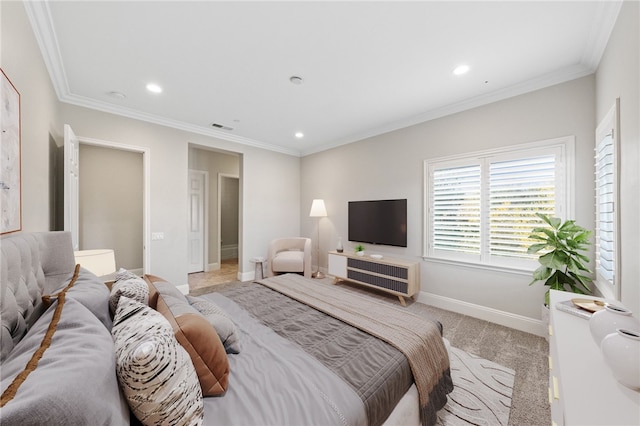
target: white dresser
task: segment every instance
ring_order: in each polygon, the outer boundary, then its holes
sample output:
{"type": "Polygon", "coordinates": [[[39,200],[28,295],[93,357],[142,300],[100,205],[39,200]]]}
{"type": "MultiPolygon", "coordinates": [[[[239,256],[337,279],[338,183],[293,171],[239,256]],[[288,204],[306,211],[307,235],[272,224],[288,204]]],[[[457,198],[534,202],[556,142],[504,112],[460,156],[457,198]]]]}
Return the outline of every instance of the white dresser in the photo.
{"type": "Polygon", "coordinates": [[[557,302],[585,296],[567,292],[551,290],[550,305],[549,345],[550,349],[549,366],[550,373],[549,384],[549,396],[551,407],[552,424],[560,426],[613,425],[640,425],[640,392],[632,390],[617,382],[603,358],[600,349],[591,336],[588,320],[556,309],[557,302]]]}

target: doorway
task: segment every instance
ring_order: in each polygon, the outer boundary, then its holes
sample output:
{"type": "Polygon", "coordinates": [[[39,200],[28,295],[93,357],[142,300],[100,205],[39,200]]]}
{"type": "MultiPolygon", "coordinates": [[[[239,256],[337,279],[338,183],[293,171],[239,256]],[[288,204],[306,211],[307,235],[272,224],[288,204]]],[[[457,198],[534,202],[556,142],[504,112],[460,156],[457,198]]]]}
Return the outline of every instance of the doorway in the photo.
{"type": "Polygon", "coordinates": [[[203,216],[204,242],[204,266],[201,272],[194,272],[189,274],[189,286],[191,292],[201,290],[205,287],[238,280],[238,267],[240,256],[239,242],[240,228],[240,169],[241,155],[234,153],[211,149],[201,146],[189,145],[189,192],[190,230],[194,230],[193,221],[199,216],[194,212],[202,211],[193,195],[193,182],[192,175],[196,173],[206,176],[204,184],[204,212],[203,216]]]}
{"type": "Polygon", "coordinates": [[[114,250],[116,259],[116,267],[129,269],[138,275],[147,272],[149,267],[149,208],[150,200],[149,175],[150,171],[149,148],[83,137],[76,137],[69,125],[65,125],[65,139],[60,158],[64,162],[56,169],[59,175],[58,182],[64,183],[63,197],[55,197],[55,211],[64,212],[64,229],[72,232],[72,239],[77,242],[74,248],[79,249],[109,248],[114,250]],[[69,169],[67,158],[77,159],[77,181],[75,185],[67,185],[69,169]],[[68,156],[67,152],[75,152],[68,156]]]}

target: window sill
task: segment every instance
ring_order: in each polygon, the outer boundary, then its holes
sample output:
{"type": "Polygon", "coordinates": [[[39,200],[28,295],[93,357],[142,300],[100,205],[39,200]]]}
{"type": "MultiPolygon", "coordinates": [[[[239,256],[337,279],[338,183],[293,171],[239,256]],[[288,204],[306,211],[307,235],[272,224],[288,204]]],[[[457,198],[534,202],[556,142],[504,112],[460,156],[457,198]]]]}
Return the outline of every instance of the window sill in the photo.
{"type": "Polygon", "coordinates": [[[422,256],[422,259],[427,262],[443,264],[483,270],[500,272],[531,277],[534,269],[528,269],[524,267],[511,267],[499,265],[487,264],[465,261],[448,259],[425,256],[422,256]]]}

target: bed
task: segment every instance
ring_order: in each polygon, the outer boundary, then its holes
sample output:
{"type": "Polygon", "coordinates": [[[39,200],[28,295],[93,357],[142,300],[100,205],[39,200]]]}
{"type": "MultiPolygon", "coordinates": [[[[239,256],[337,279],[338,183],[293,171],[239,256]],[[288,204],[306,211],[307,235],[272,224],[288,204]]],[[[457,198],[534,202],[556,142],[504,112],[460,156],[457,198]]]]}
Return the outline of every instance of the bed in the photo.
{"type": "MultiPolygon", "coordinates": [[[[413,316],[405,309],[378,302],[369,297],[344,293],[344,289],[290,274],[227,287],[222,291],[197,297],[183,296],[174,285],[151,275],[131,286],[114,286],[118,295],[112,320],[114,295],[89,271],[74,266],[70,240],[67,233],[42,233],[35,235],[24,234],[2,239],[2,320],[3,328],[2,389],[3,396],[35,352],[62,299],[66,299],[54,336],[36,368],[26,378],[13,397],[0,409],[0,422],[28,424],[111,424],[138,423],[136,416],[144,418],[144,424],[302,425],[435,424],[435,412],[444,406],[452,385],[439,323],[413,316]],[[123,369],[123,335],[128,345],[132,335],[146,337],[169,324],[171,350],[153,351],[153,362],[159,362],[163,372],[173,366],[174,374],[165,379],[170,386],[140,389],[139,378],[130,383],[121,373],[132,375],[130,365],[123,369]],[[419,329],[427,330],[420,353],[405,342],[419,329]],[[386,330],[393,322],[413,325],[406,332],[386,330]],[[12,303],[24,306],[25,297],[30,301],[16,322],[12,303]],[[213,381],[203,382],[199,367],[214,375],[213,381]],[[166,391],[172,394],[158,406],[157,397],[166,391]],[[67,357],[80,344],[82,356],[67,357]],[[167,362],[158,352],[178,354],[167,362]],[[41,295],[58,295],[43,305],[41,295]],[[361,305],[375,316],[366,315],[356,307],[361,305]],[[5,350],[6,339],[11,339],[11,350],[5,350]],[[420,357],[432,360],[427,368],[420,357]],[[94,379],[86,381],[88,370],[94,379]],[[361,327],[373,328],[366,333],[361,327]]],[[[121,283],[135,282],[130,276],[121,283]]]]}

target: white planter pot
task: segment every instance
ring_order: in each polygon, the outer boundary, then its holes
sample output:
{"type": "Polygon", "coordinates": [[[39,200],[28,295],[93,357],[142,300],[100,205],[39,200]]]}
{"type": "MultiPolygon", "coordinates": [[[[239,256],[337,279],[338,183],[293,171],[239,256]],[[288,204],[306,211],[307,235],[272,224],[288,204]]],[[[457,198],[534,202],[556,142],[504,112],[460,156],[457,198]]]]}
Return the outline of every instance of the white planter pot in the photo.
{"type": "Polygon", "coordinates": [[[601,341],[601,349],[606,363],[612,371],[614,376],[619,382],[628,387],[635,390],[640,389],[640,332],[638,331],[619,328],[616,332],[608,335],[601,341]]]}
{"type": "Polygon", "coordinates": [[[360,251],[356,252],[357,255],[360,256],[364,256],[364,251],[360,251]]]}
{"type": "Polygon", "coordinates": [[[590,331],[596,343],[600,346],[604,337],[612,333],[615,333],[618,328],[623,328],[640,332],[640,321],[632,316],[632,312],[623,307],[607,304],[605,308],[593,314],[589,321],[590,331]]]}

